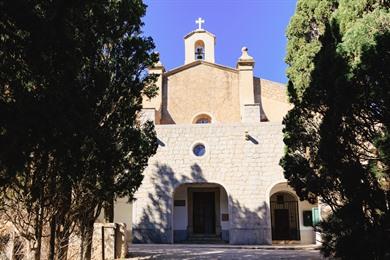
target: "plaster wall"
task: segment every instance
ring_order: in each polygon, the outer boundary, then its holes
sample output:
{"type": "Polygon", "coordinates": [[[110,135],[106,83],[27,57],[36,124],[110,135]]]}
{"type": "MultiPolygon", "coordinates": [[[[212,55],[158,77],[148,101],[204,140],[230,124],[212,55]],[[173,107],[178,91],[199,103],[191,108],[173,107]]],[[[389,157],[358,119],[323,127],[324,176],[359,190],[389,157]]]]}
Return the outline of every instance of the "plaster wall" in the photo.
{"type": "Polygon", "coordinates": [[[267,121],[274,122],[281,122],[286,114],[286,111],[290,110],[292,106],[287,103],[281,102],[271,99],[263,97],[261,98],[261,102],[263,109],[265,117],[266,115],[267,121]]]}
{"type": "Polygon", "coordinates": [[[245,113],[244,110],[246,109],[243,107],[247,104],[253,104],[254,102],[254,98],[253,77],[253,65],[240,65],[240,63],[238,63],[239,77],[239,96],[240,102],[241,118],[243,118],[245,113]]]}
{"type": "Polygon", "coordinates": [[[128,202],[127,198],[119,198],[115,201],[114,208],[114,223],[125,223],[126,225],[125,235],[127,241],[132,241],[132,229],[131,231],[132,225],[132,203],[128,202]]]}
{"type": "Polygon", "coordinates": [[[288,102],[287,90],[284,84],[279,83],[255,77],[254,78],[254,95],[255,103],[260,104],[261,116],[261,121],[281,122],[286,114],[293,106],[288,102]]]}
{"type": "Polygon", "coordinates": [[[176,189],[175,193],[174,200],[184,200],[185,202],[185,206],[174,206],[173,217],[173,226],[174,230],[185,230],[187,229],[188,221],[188,213],[187,215],[188,210],[187,191],[187,187],[185,186],[180,186],[176,189]]]}
{"type": "Polygon", "coordinates": [[[195,115],[205,113],[211,115],[213,122],[222,122],[227,123],[240,122],[239,94],[238,93],[238,73],[230,70],[225,70],[203,63],[174,74],[168,75],[164,83],[163,100],[163,110],[161,124],[190,124],[195,115]]]}

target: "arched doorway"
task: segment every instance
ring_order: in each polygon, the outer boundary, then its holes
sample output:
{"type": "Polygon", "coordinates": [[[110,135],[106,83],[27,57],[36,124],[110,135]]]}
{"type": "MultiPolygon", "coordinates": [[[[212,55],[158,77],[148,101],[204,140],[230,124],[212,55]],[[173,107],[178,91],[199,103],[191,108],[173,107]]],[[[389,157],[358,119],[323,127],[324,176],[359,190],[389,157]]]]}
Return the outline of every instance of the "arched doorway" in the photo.
{"type": "Polygon", "coordinates": [[[229,220],[228,197],[226,191],[222,185],[211,183],[193,183],[189,184],[182,184],[175,189],[173,199],[173,241],[176,243],[185,242],[200,243],[202,242],[209,243],[229,241],[229,220]]]}
{"type": "Polygon", "coordinates": [[[300,240],[299,221],[298,200],[294,195],[287,192],[276,192],[271,196],[270,201],[271,220],[272,236],[272,240],[300,240]]]}
{"type": "Polygon", "coordinates": [[[270,199],[270,218],[272,241],[276,244],[294,243],[301,244],[315,244],[316,242],[317,235],[313,227],[320,220],[318,203],[313,204],[306,201],[300,201],[293,188],[289,186],[287,182],[279,182],[269,186],[267,193],[270,199]]]}

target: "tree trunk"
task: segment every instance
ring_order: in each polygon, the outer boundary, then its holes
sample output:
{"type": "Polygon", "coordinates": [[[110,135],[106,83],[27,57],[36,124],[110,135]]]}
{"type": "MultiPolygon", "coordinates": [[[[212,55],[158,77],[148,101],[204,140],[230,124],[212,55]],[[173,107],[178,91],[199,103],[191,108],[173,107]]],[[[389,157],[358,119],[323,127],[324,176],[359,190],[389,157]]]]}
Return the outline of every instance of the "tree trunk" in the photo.
{"type": "Polygon", "coordinates": [[[91,226],[90,224],[86,229],[86,233],[84,238],[85,244],[86,242],[84,249],[85,247],[84,256],[84,260],[90,260],[91,258],[92,253],[92,249],[93,227],[93,222],[91,226]]]}
{"type": "MultiPolygon", "coordinates": [[[[50,221],[50,232],[49,253],[49,260],[54,260],[56,255],[56,238],[57,234],[56,230],[57,218],[57,214],[53,214],[50,221]]],[[[49,192],[50,190],[50,195],[54,197],[56,193],[56,189],[57,185],[56,180],[56,174],[52,171],[51,170],[50,179],[50,187],[49,192]]],[[[56,201],[51,200],[52,207],[58,207],[58,203],[56,206],[56,201]]],[[[54,169],[54,166],[55,162],[52,162],[54,169]]]]}
{"type": "Polygon", "coordinates": [[[91,259],[92,251],[92,243],[94,227],[94,222],[95,218],[94,217],[93,210],[91,210],[85,214],[85,218],[81,221],[82,228],[81,243],[81,247],[80,251],[82,260],[89,260],[91,259]]]}
{"type": "Polygon", "coordinates": [[[113,223],[114,221],[114,201],[112,197],[109,202],[107,202],[104,208],[104,218],[106,223],[113,223]]]}
{"type": "Polygon", "coordinates": [[[35,249],[34,256],[35,260],[40,260],[41,258],[42,240],[42,225],[40,224],[38,224],[36,228],[37,232],[36,231],[37,247],[35,249]]]}
{"type": "Polygon", "coordinates": [[[86,238],[85,237],[85,232],[86,234],[85,227],[84,225],[80,225],[80,235],[81,233],[80,241],[81,239],[80,244],[80,259],[83,259],[85,248],[84,242],[86,238]]]}
{"type": "Polygon", "coordinates": [[[49,253],[49,260],[54,260],[55,258],[55,248],[56,234],[56,221],[55,216],[53,216],[50,223],[50,236],[49,253]]]}
{"type": "Polygon", "coordinates": [[[39,199],[39,203],[36,209],[36,214],[35,231],[35,235],[37,243],[37,245],[35,249],[34,256],[35,260],[40,260],[41,258],[42,241],[43,221],[44,208],[43,207],[44,204],[43,199],[43,188],[41,187],[40,195],[39,199]]]}
{"type": "Polygon", "coordinates": [[[67,258],[69,244],[70,232],[70,226],[67,222],[69,221],[62,219],[57,225],[57,233],[56,240],[57,250],[57,259],[60,260],[66,260],[67,258]]]}
{"type": "Polygon", "coordinates": [[[57,258],[60,260],[66,260],[68,251],[70,234],[72,225],[72,218],[71,220],[69,214],[71,207],[72,200],[71,187],[67,185],[62,192],[61,210],[59,213],[56,224],[57,228],[56,243],[58,250],[58,254],[57,258]]]}

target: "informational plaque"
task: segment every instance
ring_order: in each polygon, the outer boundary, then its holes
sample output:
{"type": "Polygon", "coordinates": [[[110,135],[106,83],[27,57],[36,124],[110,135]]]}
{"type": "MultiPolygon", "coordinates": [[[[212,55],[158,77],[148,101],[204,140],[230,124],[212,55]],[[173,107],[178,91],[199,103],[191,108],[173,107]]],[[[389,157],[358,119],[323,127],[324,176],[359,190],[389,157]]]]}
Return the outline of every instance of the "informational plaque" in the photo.
{"type": "Polygon", "coordinates": [[[174,200],[174,206],[180,207],[184,207],[185,205],[185,200],[174,200]]]}

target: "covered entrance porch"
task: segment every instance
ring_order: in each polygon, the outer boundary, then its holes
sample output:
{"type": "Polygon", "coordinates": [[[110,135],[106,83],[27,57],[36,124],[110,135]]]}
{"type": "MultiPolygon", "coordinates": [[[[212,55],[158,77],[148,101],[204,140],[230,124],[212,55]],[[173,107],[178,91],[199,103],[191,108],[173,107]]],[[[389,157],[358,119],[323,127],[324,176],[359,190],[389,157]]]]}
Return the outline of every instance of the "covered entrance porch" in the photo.
{"type": "Polygon", "coordinates": [[[229,241],[229,223],[228,200],[226,191],[221,185],[208,183],[197,183],[193,184],[183,184],[176,188],[174,193],[173,224],[173,237],[175,243],[185,242],[194,243],[216,243],[229,241]]]}
{"type": "Polygon", "coordinates": [[[307,201],[300,201],[295,192],[286,182],[282,182],[273,186],[269,193],[270,199],[270,208],[272,244],[299,244],[304,245],[316,243],[316,234],[313,228],[313,225],[318,222],[319,217],[318,212],[318,203],[312,204],[307,201]]]}

